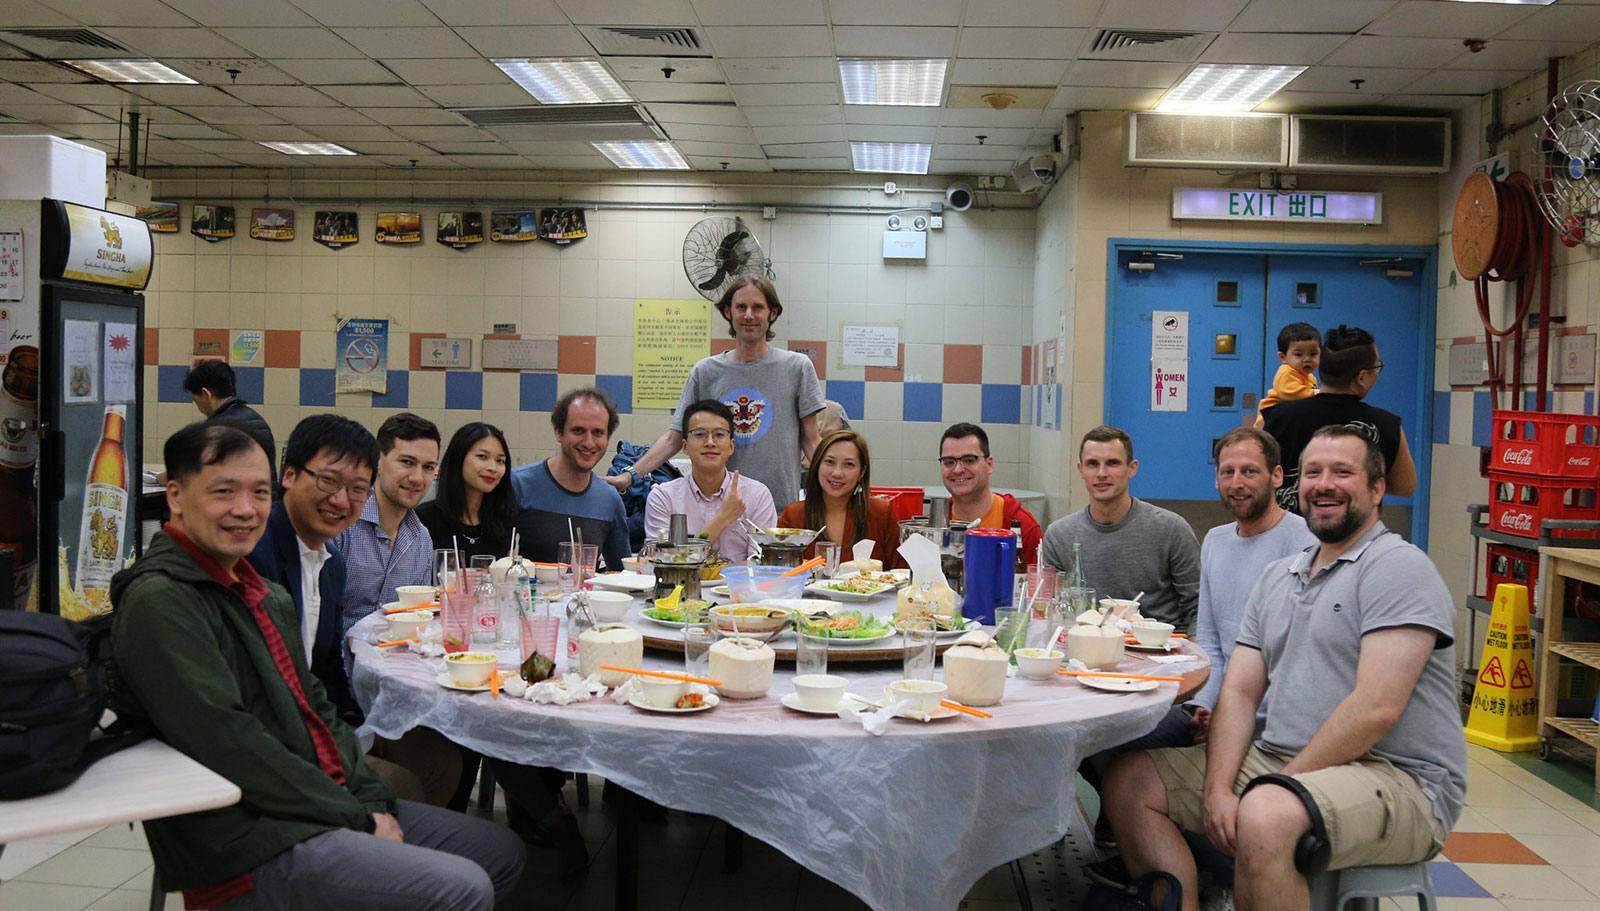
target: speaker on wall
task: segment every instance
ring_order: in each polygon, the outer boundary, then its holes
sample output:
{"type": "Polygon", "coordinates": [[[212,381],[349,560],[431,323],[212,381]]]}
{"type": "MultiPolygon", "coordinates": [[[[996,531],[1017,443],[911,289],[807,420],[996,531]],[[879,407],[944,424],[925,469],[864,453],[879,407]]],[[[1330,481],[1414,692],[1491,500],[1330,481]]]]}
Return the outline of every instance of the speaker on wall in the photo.
{"type": "Polygon", "coordinates": [[[946,204],[955,211],[966,211],[974,202],[974,192],[971,186],[962,182],[951,183],[946,192],[946,204]]]}

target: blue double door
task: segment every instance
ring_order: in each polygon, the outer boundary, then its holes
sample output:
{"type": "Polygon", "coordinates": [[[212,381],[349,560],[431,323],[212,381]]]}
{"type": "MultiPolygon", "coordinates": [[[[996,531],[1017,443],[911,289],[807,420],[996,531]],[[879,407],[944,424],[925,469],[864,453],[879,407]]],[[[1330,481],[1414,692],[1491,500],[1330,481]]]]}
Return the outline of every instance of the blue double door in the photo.
{"type": "MultiPolygon", "coordinates": [[[[1431,384],[1432,308],[1427,292],[1432,262],[1424,255],[1292,252],[1205,252],[1113,242],[1109,301],[1106,420],[1130,433],[1141,468],[1132,486],[1135,495],[1178,510],[1200,529],[1225,521],[1214,487],[1214,442],[1233,427],[1253,423],[1259,399],[1269,390],[1279,363],[1276,339],[1288,323],[1307,322],[1323,332],[1342,323],[1372,332],[1385,366],[1368,402],[1398,414],[1425,484],[1430,428],[1423,427],[1431,384]],[[1185,410],[1158,410],[1156,380],[1181,372],[1188,396],[1185,410]],[[1170,348],[1174,326],[1173,312],[1187,315],[1187,341],[1181,349],[1170,348]],[[1157,366],[1184,363],[1186,369],[1157,371],[1157,366]]],[[[1393,528],[1419,541],[1425,530],[1413,526],[1413,498],[1386,497],[1384,519],[1393,528]]],[[[1176,385],[1168,380],[1158,395],[1168,408],[1176,385]]]]}

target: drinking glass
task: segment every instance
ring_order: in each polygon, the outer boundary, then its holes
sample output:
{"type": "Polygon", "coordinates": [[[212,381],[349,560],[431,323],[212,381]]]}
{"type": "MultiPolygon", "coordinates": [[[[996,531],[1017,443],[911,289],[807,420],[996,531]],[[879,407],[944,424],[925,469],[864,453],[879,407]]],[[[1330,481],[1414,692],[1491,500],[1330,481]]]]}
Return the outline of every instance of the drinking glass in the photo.
{"type": "Polygon", "coordinates": [[[829,641],[828,636],[828,621],[824,619],[813,619],[802,614],[796,616],[796,676],[811,674],[827,674],[829,641]]]}
{"type": "Polygon", "coordinates": [[[557,656],[557,649],[561,625],[561,618],[547,614],[536,614],[530,611],[519,616],[521,631],[521,654],[525,662],[535,651],[545,656],[554,662],[557,656]]]}
{"type": "Polygon", "coordinates": [[[445,548],[436,550],[434,557],[434,576],[437,587],[445,591],[453,589],[457,572],[460,568],[457,553],[454,549],[445,548]]]}
{"type": "Polygon", "coordinates": [[[823,570],[825,578],[832,579],[837,575],[840,559],[841,546],[838,542],[819,540],[816,544],[815,554],[824,558],[823,570]]]}
{"type": "Polygon", "coordinates": [[[685,671],[687,675],[704,679],[710,678],[710,661],[709,650],[716,640],[717,636],[709,620],[699,620],[687,623],[682,629],[685,649],[685,671]]]}
{"type": "Polygon", "coordinates": [[[932,680],[936,656],[936,627],[933,618],[925,616],[913,616],[902,621],[903,663],[903,675],[905,679],[932,680]]]}
{"type": "Polygon", "coordinates": [[[1024,608],[1001,608],[996,611],[995,624],[995,641],[1010,655],[1016,648],[1025,646],[1027,632],[1031,611],[1024,608]]]}
{"type": "Polygon", "coordinates": [[[495,559],[494,555],[471,555],[469,562],[469,567],[473,569],[480,569],[486,572],[489,571],[495,559]]]}
{"type": "Polygon", "coordinates": [[[1067,589],[1067,599],[1074,619],[1088,610],[1094,608],[1097,603],[1095,589],[1086,587],[1072,587],[1067,589]]]}
{"type": "Polygon", "coordinates": [[[1047,564],[1029,564],[1024,581],[1026,585],[1025,597],[1030,599],[1027,605],[1015,601],[1014,606],[1031,606],[1035,618],[1042,618],[1047,615],[1049,603],[1056,597],[1058,572],[1047,564]]]}
{"type": "Polygon", "coordinates": [[[476,626],[475,622],[476,600],[470,589],[463,591],[450,591],[447,587],[441,595],[441,621],[443,629],[442,645],[446,653],[467,651],[476,626]]]}
{"type": "Polygon", "coordinates": [[[560,542],[558,549],[558,562],[562,565],[558,571],[558,585],[564,593],[572,593],[579,588],[578,574],[582,576],[582,585],[585,590],[592,588],[591,580],[597,570],[599,545],[587,544],[580,545],[572,542],[560,542]]]}

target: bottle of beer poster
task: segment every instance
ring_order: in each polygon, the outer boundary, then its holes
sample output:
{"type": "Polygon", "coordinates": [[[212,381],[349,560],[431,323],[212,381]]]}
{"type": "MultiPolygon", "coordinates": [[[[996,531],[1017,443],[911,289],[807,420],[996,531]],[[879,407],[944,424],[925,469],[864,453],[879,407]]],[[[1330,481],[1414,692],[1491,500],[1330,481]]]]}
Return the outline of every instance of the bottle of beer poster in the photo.
{"type": "Polygon", "coordinates": [[[91,461],[86,483],[75,574],[77,591],[94,613],[104,613],[110,610],[110,579],[122,566],[128,507],[127,470],[123,440],[126,416],[125,405],[107,405],[101,439],[91,461]]]}
{"type": "Polygon", "coordinates": [[[34,470],[37,457],[38,435],[35,422],[39,381],[38,349],[31,345],[17,345],[6,356],[0,390],[0,550],[11,551],[13,571],[12,585],[13,603],[0,604],[0,609],[24,609],[35,571],[38,551],[34,470]]]}

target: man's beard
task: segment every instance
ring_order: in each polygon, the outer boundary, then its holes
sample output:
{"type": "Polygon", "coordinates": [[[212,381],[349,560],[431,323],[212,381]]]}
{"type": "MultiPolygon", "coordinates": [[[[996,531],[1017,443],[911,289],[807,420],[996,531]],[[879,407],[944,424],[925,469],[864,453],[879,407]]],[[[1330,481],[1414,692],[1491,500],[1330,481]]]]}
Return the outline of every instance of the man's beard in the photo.
{"type": "Polygon", "coordinates": [[[1241,507],[1228,498],[1223,498],[1224,505],[1237,521],[1244,522],[1252,521],[1263,516],[1274,500],[1270,490],[1263,495],[1254,496],[1241,507]]]}
{"type": "Polygon", "coordinates": [[[1308,503],[1303,503],[1309,530],[1323,543],[1338,543],[1349,539],[1365,524],[1372,514],[1371,510],[1359,510],[1347,502],[1343,516],[1337,519],[1320,519],[1316,516],[1308,503]]]}

